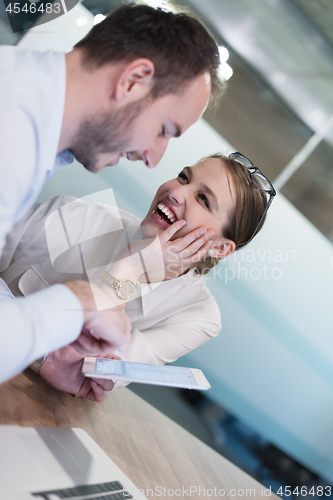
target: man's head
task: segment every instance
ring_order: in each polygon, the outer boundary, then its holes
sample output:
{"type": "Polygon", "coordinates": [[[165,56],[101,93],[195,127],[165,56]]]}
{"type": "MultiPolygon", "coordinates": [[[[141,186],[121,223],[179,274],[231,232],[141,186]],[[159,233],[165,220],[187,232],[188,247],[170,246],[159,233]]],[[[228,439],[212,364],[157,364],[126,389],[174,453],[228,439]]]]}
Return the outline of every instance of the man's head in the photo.
{"type": "Polygon", "coordinates": [[[106,77],[105,94],[110,101],[95,107],[96,111],[81,121],[80,125],[71,141],[70,148],[78,159],[90,170],[97,171],[105,166],[118,163],[120,153],[126,154],[129,159],[142,159],[148,167],[153,167],[161,160],[170,137],[177,137],[199,119],[209,102],[215,101],[221,95],[222,85],[218,78],[219,54],[217,45],[206,29],[196,18],[184,13],[177,14],[143,5],[130,4],[122,6],[108,16],[103,22],[98,24],[75,47],[74,52],[80,53],[81,64],[87,73],[101,75],[100,83],[106,77]]]}

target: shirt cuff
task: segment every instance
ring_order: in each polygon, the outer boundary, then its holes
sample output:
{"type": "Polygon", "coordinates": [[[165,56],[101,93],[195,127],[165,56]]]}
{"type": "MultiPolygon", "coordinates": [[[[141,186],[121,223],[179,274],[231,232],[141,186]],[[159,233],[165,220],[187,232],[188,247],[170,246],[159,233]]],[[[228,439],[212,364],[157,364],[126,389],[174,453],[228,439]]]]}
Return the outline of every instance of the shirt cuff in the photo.
{"type": "Polygon", "coordinates": [[[28,310],[34,310],[38,315],[38,328],[39,332],[44,332],[44,338],[45,344],[41,354],[51,352],[75,341],[81,332],[84,320],[84,315],[81,303],[77,297],[67,286],[60,284],[56,284],[46,289],[27,296],[23,298],[16,299],[28,310]]]}

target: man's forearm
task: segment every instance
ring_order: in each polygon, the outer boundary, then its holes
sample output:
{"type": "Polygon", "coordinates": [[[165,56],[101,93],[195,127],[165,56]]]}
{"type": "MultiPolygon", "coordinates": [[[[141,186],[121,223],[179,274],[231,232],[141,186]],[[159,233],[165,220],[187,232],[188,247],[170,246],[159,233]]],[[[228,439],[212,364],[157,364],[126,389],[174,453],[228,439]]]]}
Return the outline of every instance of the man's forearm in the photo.
{"type": "Polygon", "coordinates": [[[0,352],[0,381],[2,382],[16,375],[37,359],[52,351],[72,342],[77,338],[81,331],[83,323],[83,316],[81,304],[72,292],[62,285],[56,285],[23,298],[15,298],[1,279],[0,281],[0,329],[2,333],[2,340],[0,352]]]}

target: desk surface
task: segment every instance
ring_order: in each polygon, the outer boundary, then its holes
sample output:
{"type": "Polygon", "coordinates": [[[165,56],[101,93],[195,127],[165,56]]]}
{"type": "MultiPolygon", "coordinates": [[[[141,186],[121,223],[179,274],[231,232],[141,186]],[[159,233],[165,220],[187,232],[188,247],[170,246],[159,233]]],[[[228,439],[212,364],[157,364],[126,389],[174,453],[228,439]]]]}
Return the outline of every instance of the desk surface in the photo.
{"type": "MultiPolygon", "coordinates": [[[[0,424],[12,424],[26,426],[45,426],[80,427],[87,431],[110,457],[146,495],[150,499],[173,498],[223,498],[223,491],[234,499],[243,499],[247,497],[259,499],[267,498],[263,493],[263,488],[260,484],[143,400],[127,389],[119,389],[109,395],[102,404],[80,399],[60,392],[51,387],[35,373],[28,370],[24,373],[0,386],[0,424]]],[[[271,498],[277,498],[272,494],[271,498]]]]}

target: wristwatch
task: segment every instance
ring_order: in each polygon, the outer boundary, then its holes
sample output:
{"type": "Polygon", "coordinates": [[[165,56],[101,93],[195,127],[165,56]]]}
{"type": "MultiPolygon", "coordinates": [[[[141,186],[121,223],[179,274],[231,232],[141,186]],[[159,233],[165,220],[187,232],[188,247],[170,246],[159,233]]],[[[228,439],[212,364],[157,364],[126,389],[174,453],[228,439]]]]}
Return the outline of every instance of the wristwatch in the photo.
{"type": "Polygon", "coordinates": [[[118,296],[119,297],[124,300],[128,300],[133,294],[135,289],[135,283],[129,280],[120,280],[111,275],[106,271],[102,273],[101,280],[111,287],[114,288],[118,296]]]}

